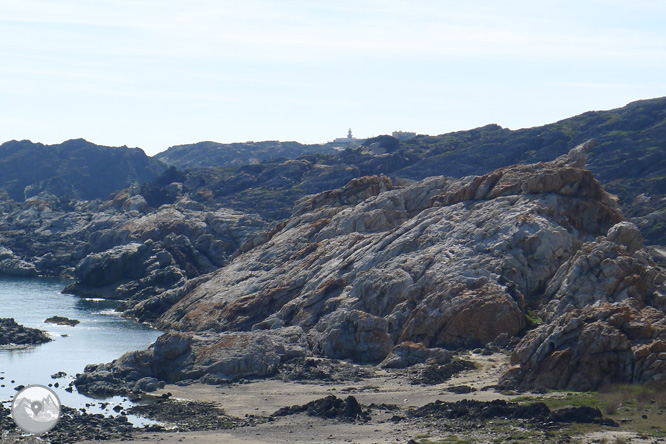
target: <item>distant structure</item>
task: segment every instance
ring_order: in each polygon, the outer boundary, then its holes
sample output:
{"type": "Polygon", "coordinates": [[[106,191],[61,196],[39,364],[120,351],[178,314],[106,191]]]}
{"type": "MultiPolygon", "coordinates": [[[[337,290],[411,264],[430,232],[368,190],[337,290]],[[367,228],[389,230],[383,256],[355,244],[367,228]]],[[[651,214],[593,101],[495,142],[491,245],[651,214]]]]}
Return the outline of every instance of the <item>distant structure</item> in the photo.
{"type": "Polygon", "coordinates": [[[415,132],[395,131],[392,134],[392,136],[400,141],[405,141],[417,136],[415,132]]]}
{"type": "Polygon", "coordinates": [[[351,128],[350,128],[347,133],[347,137],[341,138],[335,138],[334,143],[346,144],[351,145],[356,145],[361,143],[365,141],[365,139],[358,139],[354,137],[351,128]]]}

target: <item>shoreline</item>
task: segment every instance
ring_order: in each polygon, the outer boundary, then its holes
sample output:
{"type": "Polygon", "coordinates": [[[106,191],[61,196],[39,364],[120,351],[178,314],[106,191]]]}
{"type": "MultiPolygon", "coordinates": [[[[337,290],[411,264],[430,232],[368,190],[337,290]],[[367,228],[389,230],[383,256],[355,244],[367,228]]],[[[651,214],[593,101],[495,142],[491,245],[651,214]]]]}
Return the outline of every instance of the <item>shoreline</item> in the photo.
{"type": "Polygon", "coordinates": [[[464,400],[487,402],[495,400],[518,401],[528,398],[549,398],[554,402],[565,401],[569,394],[553,391],[547,394],[504,392],[482,388],[494,386],[508,360],[506,354],[498,353],[487,356],[471,353],[463,355],[465,359],[472,359],[476,364],[476,368],[453,377],[445,383],[433,385],[413,385],[403,372],[377,370],[374,376],[354,382],[314,382],[284,381],[275,378],[249,381],[222,386],[195,384],[186,386],[168,385],[149,396],[156,398],[167,396],[174,400],[210,403],[232,417],[249,421],[250,425],[236,427],[226,430],[139,432],[128,438],[106,441],[87,440],[81,443],[160,442],[166,444],[210,444],[222,442],[231,444],[301,443],[315,443],[347,442],[360,444],[381,443],[502,442],[510,438],[514,442],[581,442],[588,443],[619,439],[634,443],[650,443],[663,441],[666,430],[660,430],[652,437],[644,438],[625,424],[620,427],[608,427],[595,424],[541,425],[523,421],[508,421],[500,419],[485,421],[443,420],[430,417],[416,418],[408,414],[410,409],[419,408],[436,401],[453,402],[464,400]],[[330,395],[342,398],[352,395],[372,418],[367,422],[352,422],[308,416],[304,413],[275,417],[271,416],[281,408],[307,403],[330,395]],[[462,386],[471,388],[470,393],[452,393],[449,389],[462,386]]]}

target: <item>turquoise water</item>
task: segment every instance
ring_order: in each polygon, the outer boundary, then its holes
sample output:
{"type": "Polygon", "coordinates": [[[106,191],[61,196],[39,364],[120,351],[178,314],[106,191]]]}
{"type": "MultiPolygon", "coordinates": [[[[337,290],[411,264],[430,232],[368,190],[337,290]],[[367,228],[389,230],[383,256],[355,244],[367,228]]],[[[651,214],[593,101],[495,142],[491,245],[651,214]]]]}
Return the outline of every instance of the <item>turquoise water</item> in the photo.
{"type": "Polygon", "coordinates": [[[69,393],[64,390],[77,373],[81,373],[87,364],[109,362],[128,351],[146,349],[161,333],[145,325],[123,318],[113,310],[117,302],[84,298],[60,293],[68,282],[52,279],[0,278],[0,318],[14,318],[19,324],[47,331],[55,339],[51,342],[28,348],[14,350],[0,349],[0,383],[0,400],[7,406],[15,393],[14,386],[40,384],[45,385],[58,383],[60,387],[54,389],[64,405],[80,409],[87,404],[96,404],[88,409],[89,413],[113,414],[111,407],[117,404],[128,405],[122,398],[116,397],[105,400],[110,403],[106,410],[102,410],[97,401],[77,393],[69,393]],[[76,319],[81,323],[74,327],[48,324],[43,320],[55,315],[76,319]],[[51,375],[61,371],[67,372],[67,377],[52,380],[51,375]]]}

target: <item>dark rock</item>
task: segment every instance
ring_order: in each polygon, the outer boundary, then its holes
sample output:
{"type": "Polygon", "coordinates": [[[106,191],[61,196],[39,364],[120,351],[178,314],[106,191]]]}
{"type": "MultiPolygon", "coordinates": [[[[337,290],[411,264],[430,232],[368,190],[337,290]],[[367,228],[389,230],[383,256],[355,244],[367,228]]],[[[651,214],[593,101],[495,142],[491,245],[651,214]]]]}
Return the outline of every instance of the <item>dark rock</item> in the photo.
{"type": "Polygon", "coordinates": [[[0,318],[0,346],[13,345],[23,346],[41,344],[52,340],[45,332],[37,329],[22,326],[16,323],[13,318],[0,318]]]}
{"type": "Polygon", "coordinates": [[[519,419],[526,420],[534,424],[545,424],[550,422],[563,424],[572,423],[591,423],[603,425],[616,425],[612,420],[604,419],[598,409],[587,407],[574,407],[562,409],[553,412],[543,403],[520,404],[503,400],[496,400],[487,402],[471,400],[463,400],[455,402],[447,402],[437,401],[416,409],[408,410],[408,416],[415,418],[429,417],[436,418],[471,420],[487,420],[496,418],[519,419]]]}
{"type": "Polygon", "coordinates": [[[248,420],[242,420],[226,415],[223,410],[213,403],[186,401],[179,401],[161,398],[152,401],[148,399],[146,403],[133,406],[127,410],[127,413],[156,420],[166,424],[175,425],[179,431],[223,430],[250,424],[248,420]]]}
{"type": "Polygon", "coordinates": [[[459,359],[455,359],[445,365],[429,364],[413,367],[410,382],[413,384],[417,384],[434,385],[444,383],[454,376],[464,371],[475,369],[474,362],[459,359]]]}
{"type": "Polygon", "coordinates": [[[459,385],[461,386],[452,386],[447,388],[446,390],[452,393],[459,394],[467,394],[476,391],[476,389],[475,388],[464,385],[459,385]]]}
{"type": "Polygon", "coordinates": [[[369,421],[370,417],[369,413],[364,411],[353,396],[349,396],[344,400],[340,399],[333,395],[316,400],[303,405],[295,405],[291,407],[284,407],[275,412],[272,416],[286,416],[304,412],[311,416],[329,419],[336,419],[344,421],[369,421]]]}
{"type": "Polygon", "coordinates": [[[152,392],[158,390],[158,379],[150,377],[146,377],[138,380],[131,391],[138,392],[152,392]]]}
{"type": "Polygon", "coordinates": [[[138,243],[132,243],[112,248],[102,253],[91,254],[81,261],[76,268],[76,277],[80,283],[92,287],[102,287],[119,281],[126,280],[137,279],[143,274],[148,258],[152,256],[152,249],[145,245],[138,243]]]}
{"type": "Polygon", "coordinates": [[[70,319],[65,317],[59,316],[53,316],[48,318],[43,322],[50,323],[60,325],[77,326],[80,322],[81,321],[74,319],[70,319]]]}

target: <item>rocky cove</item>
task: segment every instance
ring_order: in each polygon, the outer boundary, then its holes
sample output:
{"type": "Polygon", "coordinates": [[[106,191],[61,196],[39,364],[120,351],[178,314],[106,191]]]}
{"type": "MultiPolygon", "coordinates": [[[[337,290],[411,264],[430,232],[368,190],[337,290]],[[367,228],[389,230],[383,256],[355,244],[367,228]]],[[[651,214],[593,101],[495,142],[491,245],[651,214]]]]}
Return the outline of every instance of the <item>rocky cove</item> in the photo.
{"type": "MultiPolygon", "coordinates": [[[[4,274],[70,276],[76,280],[66,291],[78,295],[121,300],[124,315],[150,323],[165,331],[148,349],[129,352],[109,363],[91,363],[74,381],[79,392],[102,396],[156,391],[161,383],[170,388],[195,384],[235,388],[255,379],[344,382],[403,372],[437,372],[474,350],[510,356],[508,364],[497,366],[495,386],[486,390],[597,390],[617,384],[653,384],[663,382],[666,371],[666,281],[661,250],[644,246],[640,229],[624,218],[616,197],[606,192],[585,167],[589,142],[552,161],[503,167],[483,175],[452,178],[437,176],[418,181],[393,179],[381,174],[355,178],[342,187],[305,197],[296,202],[290,218],[277,222],[232,210],[208,207],[187,194],[179,182],[164,184],[176,197],[174,203],[151,208],[138,187],[131,187],[102,202],[71,201],[43,193],[20,204],[4,200],[1,268],[4,274]]],[[[437,381],[443,384],[464,367],[437,381]]]]}
{"type": "MultiPolygon", "coordinates": [[[[78,436],[93,436],[94,428],[85,422],[88,414],[92,418],[103,414],[109,417],[107,424],[125,428],[153,422],[128,414],[121,415],[131,404],[128,398],[112,397],[102,400],[93,399],[78,393],[73,384],[74,377],[91,361],[110,360],[129,350],[144,348],[154,341],[160,332],[125,318],[113,311],[114,301],[94,300],[61,294],[66,282],[58,279],[0,277],[0,304],[3,316],[9,316],[0,320],[2,331],[0,350],[0,398],[2,409],[6,416],[2,421],[2,429],[17,431],[9,415],[9,408],[18,389],[36,384],[51,387],[71,414],[75,424],[82,430],[85,423],[89,432],[78,436]],[[35,328],[22,327],[28,325],[35,328]]],[[[61,429],[61,434],[76,436],[75,429],[65,431],[61,429]]]]}

